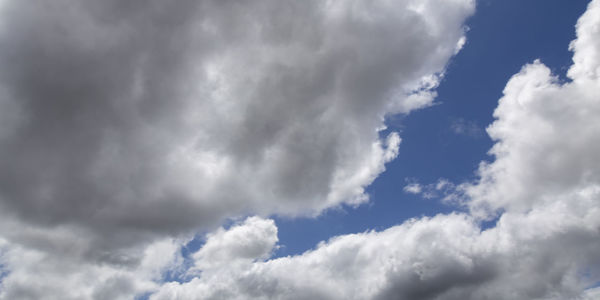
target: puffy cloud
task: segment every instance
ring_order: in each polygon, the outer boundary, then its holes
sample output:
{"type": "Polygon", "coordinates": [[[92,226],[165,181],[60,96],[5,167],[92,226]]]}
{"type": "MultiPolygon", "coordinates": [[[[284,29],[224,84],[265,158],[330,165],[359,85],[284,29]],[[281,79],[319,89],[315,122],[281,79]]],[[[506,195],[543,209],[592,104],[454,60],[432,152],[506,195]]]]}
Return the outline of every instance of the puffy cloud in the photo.
{"type": "Polygon", "coordinates": [[[65,255],[60,255],[33,247],[18,245],[5,240],[0,240],[0,262],[2,267],[7,269],[6,277],[1,278],[0,293],[0,299],[130,299],[135,295],[157,290],[164,271],[176,266],[181,266],[182,258],[179,253],[181,241],[170,239],[163,239],[133,250],[128,255],[137,257],[140,262],[134,263],[122,262],[118,265],[109,263],[101,264],[74,255],[71,250],[79,245],[64,244],[65,255]]]}
{"type": "Polygon", "coordinates": [[[470,275],[480,269],[487,270],[493,266],[480,265],[469,257],[474,248],[465,246],[471,244],[479,234],[479,229],[464,216],[458,215],[436,217],[432,219],[414,220],[381,232],[370,232],[336,237],[329,241],[321,244],[316,249],[297,256],[280,258],[243,265],[229,265],[201,276],[186,283],[172,283],[164,285],[151,299],[251,299],[363,299],[386,298],[387,293],[416,299],[419,295],[429,293],[428,281],[444,280],[443,277],[452,274],[465,277],[466,282],[471,281],[476,282],[481,279],[470,275]],[[400,291],[396,291],[393,282],[405,285],[400,291]],[[462,253],[464,257],[455,257],[462,253]]]}
{"type": "Polygon", "coordinates": [[[404,192],[412,194],[419,194],[422,192],[422,188],[421,184],[414,182],[407,184],[403,189],[404,192]]]}
{"type": "MultiPolygon", "coordinates": [[[[527,65],[509,81],[495,113],[496,120],[487,130],[496,143],[491,151],[496,160],[481,164],[478,182],[462,184],[449,198],[460,199],[471,209],[469,213],[456,213],[412,220],[380,232],[368,232],[335,237],[300,255],[227,267],[184,283],[167,283],[151,298],[158,299],[439,299],[597,299],[600,276],[600,170],[598,163],[600,159],[600,102],[598,97],[600,61],[595,59],[600,51],[600,1],[594,0],[577,24],[577,40],[571,44],[574,54],[574,64],[568,73],[571,81],[561,83],[540,61],[527,65]],[[499,214],[495,226],[482,231],[480,221],[499,214]]],[[[438,190],[452,188],[452,183],[442,182],[425,186],[414,183],[404,190],[421,193],[424,189],[438,190]]]]}
{"type": "Polygon", "coordinates": [[[395,157],[400,139],[395,133],[380,140],[378,131],[386,114],[410,111],[431,104],[439,76],[463,34],[462,23],[474,10],[474,0],[440,1],[269,1],[246,3],[235,1],[179,1],[175,4],[157,0],[139,2],[98,1],[6,2],[0,12],[0,96],[2,130],[0,134],[0,204],[5,215],[44,227],[64,225],[82,226],[103,240],[109,231],[130,234],[105,242],[120,247],[134,243],[140,234],[170,234],[215,224],[224,218],[247,213],[314,214],[341,203],[356,205],[368,200],[363,188],[384,170],[384,164],[395,157]]]}
{"type": "Polygon", "coordinates": [[[577,39],[570,44],[574,54],[574,63],[568,73],[571,82],[562,83],[539,60],[527,65],[507,83],[494,115],[497,119],[488,129],[488,133],[496,142],[490,153],[496,157],[493,163],[483,163],[478,171],[482,179],[474,185],[465,185],[461,188],[472,200],[469,204],[474,212],[484,216],[498,209],[524,211],[558,201],[581,202],[580,197],[596,197],[600,186],[600,169],[597,162],[600,157],[600,124],[599,120],[600,108],[597,92],[600,86],[600,80],[595,71],[600,67],[600,61],[593,59],[600,53],[599,30],[600,3],[594,0],[577,24],[577,39]]]}
{"type": "MultiPolygon", "coordinates": [[[[474,218],[464,214],[441,215],[431,218],[415,219],[383,231],[338,236],[301,255],[252,262],[224,264],[217,268],[208,268],[190,281],[184,283],[172,282],[163,285],[150,299],[551,299],[574,299],[599,275],[600,254],[596,251],[600,245],[597,232],[598,218],[586,225],[569,213],[560,213],[560,207],[553,207],[546,210],[525,214],[503,216],[496,227],[482,232],[474,218]],[[584,278],[581,267],[586,267],[595,277],[584,278]]],[[[269,235],[251,234],[254,241],[246,244],[266,244],[273,240],[269,235]]],[[[256,230],[251,224],[232,228],[231,233],[256,230]]],[[[206,251],[203,247],[199,252],[219,252],[212,243],[206,251]]],[[[220,251],[231,253],[225,242],[220,251]]],[[[240,253],[239,259],[245,259],[245,254],[240,253]]]]}
{"type": "Polygon", "coordinates": [[[250,262],[256,259],[264,258],[268,258],[278,240],[277,233],[277,228],[272,220],[267,220],[256,217],[250,217],[241,224],[227,230],[221,228],[215,232],[208,235],[206,242],[200,250],[193,255],[196,263],[195,267],[200,270],[214,269],[241,262],[250,262]]]}

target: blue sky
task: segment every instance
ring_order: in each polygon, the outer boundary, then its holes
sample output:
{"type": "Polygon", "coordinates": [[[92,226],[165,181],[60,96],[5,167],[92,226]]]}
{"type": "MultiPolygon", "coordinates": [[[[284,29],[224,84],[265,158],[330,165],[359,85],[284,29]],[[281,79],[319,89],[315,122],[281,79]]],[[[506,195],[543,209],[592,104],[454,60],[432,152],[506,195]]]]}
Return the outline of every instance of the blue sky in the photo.
{"type": "Polygon", "coordinates": [[[32,1],[0,0],[0,295],[0,299],[374,299],[428,300],[487,299],[600,299],[600,0],[355,0],[163,1],[32,1]]]}

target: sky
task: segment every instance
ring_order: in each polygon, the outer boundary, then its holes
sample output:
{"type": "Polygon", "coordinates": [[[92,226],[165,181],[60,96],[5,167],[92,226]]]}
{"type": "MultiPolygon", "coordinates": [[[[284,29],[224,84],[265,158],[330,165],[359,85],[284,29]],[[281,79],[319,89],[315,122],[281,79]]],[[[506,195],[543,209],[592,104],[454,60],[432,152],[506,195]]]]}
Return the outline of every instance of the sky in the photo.
{"type": "Polygon", "coordinates": [[[586,299],[600,299],[600,29],[600,0],[518,0],[245,1],[31,1],[1,0],[0,9],[0,299],[586,299]]]}

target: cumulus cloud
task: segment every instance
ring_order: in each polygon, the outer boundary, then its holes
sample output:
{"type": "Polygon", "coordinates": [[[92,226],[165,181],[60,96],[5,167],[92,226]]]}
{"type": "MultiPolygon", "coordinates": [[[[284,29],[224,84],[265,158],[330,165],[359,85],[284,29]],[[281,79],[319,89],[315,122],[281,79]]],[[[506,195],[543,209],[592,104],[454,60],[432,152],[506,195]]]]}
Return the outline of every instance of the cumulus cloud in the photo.
{"type": "Polygon", "coordinates": [[[229,216],[246,213],[314,214],[342,203],[356,205],[368,200],[363,188],[384,170],[384,164],[395,157],[400,139],[395,133],[380,140],[378,131],[386,114],[408,112],[431,103],[436,82],[463,33],[462,22],[473,11],[474,1],[303,1],[260,1],[251,3],[208,1],[135,1],[124,4],[119,1],[7,2],[2,6],[0,28],[0,85],[2,130],[0,134],[0,200],[4,212],[34,225],[49,226],[76,224],[101,235],[117,230],[172,233],[200,226],[212,225],[229,216]]]}
{"type": "MultiPolygon", "coordinates": [[[[368,232],[335,237],[300,255],[273,259],[225,268],[185,283],[167,283],[151,299],[309,299],[592,299],[597,299],[600,275],[600,170],[597,163],[600,159],[600,103],[597,92],[600,88],[600,60],[596,60],[600,49],[600,1],[594,0],[577,24],[577,40],[571,44],[575,61],[569,72],[570,82],[560,83],[542,63],[537,61],[526,66],[509,81],[494,115],[497,119],[487,130],[496,143],[491,151],[496,160],[481,164],[478,181],[455,187],[471,213],[458,213],[411,220],[380,232],[368,232]],[[498,215],[496,225],[486,230],[481,230],[480,221],[498,215]]],[[[424,187],[415,182],[404,189],[410,192],[421,192],[424,187]]],[[[430,184],[431,189],[442,189],[450,183],[430,184]]]]}
{"type": "MultiPolygon", "coordinates": [[[[591,289],[582,294],[582,290],[599,278],[600,255],[596,251],[600,245],[598,237],[599,212],[579,215],[573,210],[564,210],[563,203],[525,214],[507,213],[500,218],[496,227],[482,232],[474,217],[464,214],[441,215],[431,218],[414,219],[384,231],[338,236],[301,255],[268,260],[224,265],[219,268],[209,268],[199,276],[186,283],[171,282],[164,285],[150,299],[592,299],[597,290],[591,289]]],[[[248,232],[255,240],[249,244],[268,244],[272,239],[272,235],[263,235],[251,224],[233,227],[230,232],[248,232]]],[[[222,244],[222,251],[228,251],[226,244],[222,244]]],[[[209,252],[217,251],[212,243],[209,252]]],[[[219,229],[220,236],[228,234],[219,229]]]]}
{"type": "Polygon", "coordinates": [[[98,264],[91,260],[73,255],[69,249],[79,246],[72,244],[64,244],[66,255],[59,255],[43,250],[39,250],[29,245],[23,246],[0,239],[0,265],[8,270],[5,277],[0,279],[0,299],[107,299],[130,299],[134,296],[159,289],[163,272],[182,264],[183,259],[179,252],[181,241],[170,239],[163,239],[137,249],[136,257],[140,260],[134,264],[123,262],[118,266],[114,264],[98,264]]]}
{"type": "Polygon", "coordinates": [[[487,215],[500,208],[518,211],[526,211],[541,206],[562,201],[569,201],[574,205],[586,197],[597,198],[600,185],[600,169],[597,162],[600,157],[600,121],[600,104],[597,91],[600,86],[600,78],[597,71],[600,66],[600,61],[594,59],[600,52],[600,4],[594,0],[577,24],[577,39],[569,46],[574,52],[573,65],[568,72],[570,82],[562,83],[538,60],[526,66],[507,83],[494,115],[497,119],[487,130],[491,138],[497,142],[489,152],[496,157],[492,164],[484,163],[479,167],[480,181],[473,185],[463,185],[463,190],[472,200],[469,205],[476,214],[487,215]]]}
{"type": "Polygon", "coordinates": [[[256,217],[250,217],[241,224],[227,230],[221,228],[215,232],[208,234],[206,242],[200,250],[193,255],[195,262],[195,268],[199,270],[204,270],[218,268],[241,262],[251,262],[257,259],[268,258],[278,240],[277,233],[277,228],[272,220],[267,220],[256,217]]]}
{"type": "MultiPolygon", "coordinates": [[[[150,299],[508,299],[570,299],[579,295],[585,286],[582,274],[576,266],[598,265],[600,261],[598,232],[575,219],[562,221],[561,225],[553,225],[557,211],[550,209],[526,215],[505,215],[496,227],[482,232],[474,217],[463,214],[440,215],[432,218],[414,219],[381,232],[367,232],[336,237],[301,255],[243,264],[228,264],[216,269],[210,268],[199,276],[186,283],[171,282],[164,285],[150,299]]],[[[251,234],[255,240],[250,244],[266,244],[273,239],[269,235],[251,234]]],[[[255,226],[249,224],[234,228],[230,232],[256,230],[255,226]]],[[[214,245],[210,245],[208,250],[202,249],[198,252],[215,251],[214,245]]],[[[226,246],[221,251],[229,251],[226,246]]]]}

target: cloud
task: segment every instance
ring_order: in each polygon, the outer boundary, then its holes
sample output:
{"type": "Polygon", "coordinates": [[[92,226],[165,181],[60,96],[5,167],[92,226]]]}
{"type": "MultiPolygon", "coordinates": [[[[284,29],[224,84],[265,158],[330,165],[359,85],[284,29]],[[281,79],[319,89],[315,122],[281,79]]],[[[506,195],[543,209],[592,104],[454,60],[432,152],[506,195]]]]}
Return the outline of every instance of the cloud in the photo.
{"type": "Polygon", "coordinates": [[[337,1],[176,1],[59,1],[3,1],[0,10],[0,215],[0,233],[5,270],[0,298],[81,298],[119,298],[118,292],[135,293],[153,289],[151,278],[137,275],[144,262],[143,252],[154,243],[213,228],[226,218],[250,214],[315,215],[328,208],[343,205],[359,205],[369,199],[364,190],[397,154],[401,139],[396,132],[380,138],[385,115],[408,112],[431,104],[444,67],[464,33],[463,22],[474,10],[473,0],[337,1]],[[90,281],[115,284],[96,288],[90,281]],[[72,273],[53,272],[62,265],[72,273]]]}
{"type": "MultiPolygon", "coordinates": [[[[541,62],[537,61],[526,66],[508,82],[494,115],[496,120],[487,130],[496,143],[490,152],[496,159],[482,164],[479,170],[480,180],[455,187],[471,213],[455,213],[411,220],[380,232],[372,231],[335,237],[300,255],[255,262],[242,266],[225,267],[209,275],[203,275],[185,283],[170,282],[162,287],[151,299],[171,299],[195,297],[206,299],[508,299],[593,299],[597,298],[600,275],[600,171],[598,165],[600,141],[600,104],[597,93],[600,88],[600,60],[595,59],[600,51],[600,1],[594,0],[577,24],[577,39],[571,45],[574,55],[574,63],[568,73],[571,81],[560,83],[541,62]],[[495,226],[482,231],[480,222],[498,215],[495,226]]],[[[440,182],[430,188],[447,187],[448,182],[440,182]]]]}
{"type": "Polygon", "coordinates": [[[249,217],[241,224],[233,227],[228,230],[221,228],[215,232],[208,235],[205,243],[201,249],[193,255],[195,262],[195,268],[202,270],[220,268],[241,262],[251,262],[257,259],[268,258],[278,240],[277,235],[277,228],[272,220],[267,220],[256,217],[249,217]]]}
{"type": "Polygon", "coordinates": [[[418,183],[414,182],[406,185],[403,189],[404,192],[412,194],[420,194],[422,191],[422,186],[418,183]]]}
{"type": "Polygon", "coordinates": [[[586,291],[583,298],[585,300],[589,300],[598,299],[600,296],[600,288],[594,288],[586,290],[586,291]]]}
{"type": "Polygon", "coordinates": [[[368,200],[363,188],[384,170],[384,164],[396,156],[399,139],[395,133],[381,140],[378,131],[387,113],[405,113],[431,103],[436,77],[453,53],[455,43],[463,36],[462,21],[473,12],[474,1],[427,1],[379,2],[311,1],[300,4],[292,1],[262,1],[251,3],[208,1],[160,1],[121,3],[117,1],[93,2],[6,2],[2,9],[0,62],[3,72],[0,83],[3,128],[0,140],[0,197],[4,213],[40,227],[75,224],[102,236],[115,231],[144,232],[170,234],[204,226],[213,226],[224,218],[246,213],[314,214],[342,203],[357,205],[368,200]]]}
{"type": "Polygon", "coordinates": [[[479,127],[477,123],[473,121],[469,121],[462,118],[457,119],[452,121],[450,127],[453,132],[458,135],[463,135],[471,137],[481,137],[484,133],[483,129],[479,127]]]}
{"type": "Polygon", "coordinates": [[[182,259],[179,253],[181,241],[170,239],[164,239],[136,249],[135,255],[140,261],[135,264],[127,264],[122,262],[119,267],[112,264],[98,264],[92,261],[74,255],[70,250],[79,246],[75,244],[64,244],[65,255],[58,255],[42,250],[38,250],[29,245],[22,246],[0,239],[0,262],[2,266],[7,268],[8,272],[4,278],[0,278],[0,299],[126,299],[130,299],[137,294],[157,290],[164,271],[168,270],[173,266],[178,266],[182,264],[182,259]]]}
{"type": "Polygon", "coordinates": [[[416,182],[411,182],[404,187],[403,191],[407,193],[418,195],[426,199],[430,199],[441,198],[442,201],[447,202],[447,204],[456,204],[456,198],[460,198],[460,195],[457,191],[457,186],[453,183],[446,179],[441,178],[435,183],[427,184],[423,184],[416,182]]]}
{"type": "MultiPolygon", "coordinates": [[[[185,283],[172,282],[164,284],[151,298],[155,300],[168,299],[549,299],[574,299],[586,286],[579,267],[598,266],[600,256],[596,251],[600,244],[597,230],[587,227],[576,219],[568,221],[558,214],[561,225],[551,224],[557,220],[557,210],[549,209],[529,214],[504,215],[495,228],[482,231],[474,218],[464,214],[439,215],[432,218],[414,219],[380,232],[368,232],[335,237],[300,255],[252,262],[226,264],[216,268],[208,268],[198,276],[185,283]]],[[[255,240],[248,244],[267,244],[272,238],[253,233],[255,240]]],[[[253,225],[242,225],[244,231],[253,231],[253,225]]],[[[218,250],[211,244],[209,250],[201,249],[198,253],[218,250]]],[[[243,230],[238,225],[231,232],[243,230]]],[[[221,251],[230,251],[224,244],[221,251]]]]}
{"type": "Polygon", "coordinates": [[[600,123],[598,118],[600,110],[597,93],[600,82],[597,70],[600,66],[600,61],[594,59],[600,52],[600,43],[597,37],[600,32],[599,26],[600,4],[594,0],[577,24],[577,39],[569,46],[574,52],[573,65],[568,72],[570,82],[562,83],[539,60],[527,65],[509,81],[494,113],[496,120],[487,130],[491,138],[497,141],[489,153],[495,156],[493,164],[483,163],[479,169],[480,181],[473,185],[463,185],[463,190],[472,200],[469,205],[475,214],[487,215],[500,208],[518,211],[525,211],[549,204],[563,201],[577,203],[584,202],[584,198],[596,198],[600,187],[600,170],[597,163],[600,151],[600,123]]]}

